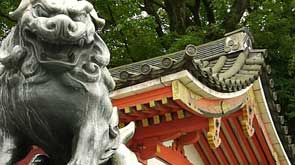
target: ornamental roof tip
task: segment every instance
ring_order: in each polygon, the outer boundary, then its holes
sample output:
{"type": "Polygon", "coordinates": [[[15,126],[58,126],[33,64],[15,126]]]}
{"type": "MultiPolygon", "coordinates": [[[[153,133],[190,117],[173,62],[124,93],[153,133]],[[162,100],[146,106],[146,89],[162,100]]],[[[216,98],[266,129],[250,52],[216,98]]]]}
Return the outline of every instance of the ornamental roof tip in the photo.
{"type": "Polygon", "coordinates": [[[238,33],[242,32],[247,33],[248,37],[249,36],[253,43],[254,43],[254,38],[248,27],[242,27],[242,28],[235,30],[231,32],[226,33],[224,36],[226,37],[232,35],[236,33],[238,33]]]}
{"type": "Polygon", "coordinates": [[[227,93],[238,91],[247,87],[253,83],[259,76],[262,67],[265,66],[266,50],[264,49],[253,49],[252,47],[253,37],[247,28],[243,28],[226,34],[223,38],[200,45],[188,44],[184,50],[153,58],[110,69],[110,71],[115,80],[117,85],[117,89],[131,86],[136,84],[184,70],[188,71],[196,78],[210,88],[217,91],[227,93]]]}

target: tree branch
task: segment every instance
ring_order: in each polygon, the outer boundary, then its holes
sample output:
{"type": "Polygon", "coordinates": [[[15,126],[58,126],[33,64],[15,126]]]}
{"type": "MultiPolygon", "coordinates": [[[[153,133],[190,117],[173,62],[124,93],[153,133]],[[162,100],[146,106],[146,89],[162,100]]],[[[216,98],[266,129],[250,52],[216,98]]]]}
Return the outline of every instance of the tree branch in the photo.
{"type": "Polygon", "coordinates": [[[0,12],[0,17],[2,17],[12,22],[17,22],[8,16],[9,15],[4,14],[4,13],[1,9],[0,12]]]}
{"type": "Polygon", "coordinates": [[[150,2],[156,5],[161,8],[166,9],[166,7],[162,4],[153,0],[150,0],[150,2]]]}

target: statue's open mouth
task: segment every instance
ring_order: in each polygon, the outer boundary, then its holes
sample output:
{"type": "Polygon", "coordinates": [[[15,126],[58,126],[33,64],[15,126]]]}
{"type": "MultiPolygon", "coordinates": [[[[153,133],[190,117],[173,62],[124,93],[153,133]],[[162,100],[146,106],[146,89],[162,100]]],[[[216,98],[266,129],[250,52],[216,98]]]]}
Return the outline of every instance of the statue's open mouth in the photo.
{"type": "Polygon", "coordinates": [[[83,37],[79,37],[81,38],[75,40],[55,39],[49,39],[43,36],[44,35],[39,35],[35,33],[28,29],[27,28],[24,32],[24,33],[28,42],[33,46],[36,56],[36,57],[40,63],[50,67],[58,67],[60,66],[65,68],[72,69],[77,63],[81,55],[80,50],[86,48],[86,49],[92,44],[87,44],[85,38],[83,37]]]}
{"type": "Polygon", "coordinates": [[[75,55],[73,51],[77,45],[76,45],[72,43],[51,43],[47,41],[40,38],[38,38],[37,41],[43,49],[43,50],[40,55],[41,60],[46,61],[60,61],[73,63],[75,60],[75,55]]]}

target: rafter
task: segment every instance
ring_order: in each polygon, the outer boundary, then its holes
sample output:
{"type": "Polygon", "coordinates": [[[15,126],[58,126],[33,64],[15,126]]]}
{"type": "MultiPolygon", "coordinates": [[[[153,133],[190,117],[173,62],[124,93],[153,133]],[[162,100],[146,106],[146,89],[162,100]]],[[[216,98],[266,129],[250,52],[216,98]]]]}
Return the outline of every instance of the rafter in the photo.
{"type": "Polygon", "coordinates": [[[113,105],[118,107],[118,109],[122,109],[128,106],[135,106],[139,104],[147,104],[152,100],[160,100],[165,97],[172,97],[172,91],[171,87],[167,86],[168,87],[165,87],[157,89],[143,93],[125,97],[123,98],[117,99],[113,99],[112,101],[113,105]]]}
{"type": "Polygon", "coordinates": [[[260,142],[257,137],[255,133],[250,140],[249,138],[249,141],[253,143],[254,146],[255,144],[255,149],[258,155],[259,155],[258,157],[260,161],[259,163],[262,164],[268,164],[268,162],[265,155],[263,151],[263,149],[259,143],[260,143],[260,142]]]}
{"type": "Polygon", "coordinates": [[[271,164],[275,164],[275,159],[274,161],[273,155],[270,150],[264,136],[262,131],[260,127],[256,118],[255,117],[253,123],[256,133],[256,135],[258,139],[259,143],[262,147],[265,154],[270,165],[271,164]]]}
{"type": "MultiPolygon", "coordinates": [[[[232,148],[229,144],[228,141],[225,136],[221,128],[220,136],[222,141],[221,147],[223,148],[223,149],[226,156],[229,160],[231,162],[234,164],[238,164],[242,162],[242,161],[240,162],[239,163],[237,159],[238,155],[238,154],[234,152],[232,148]]],[[[246,162],[243,162],[243,164],[246,164],[246,162]]]]}
{"type": "Polygon", "coordinates": [[[137,128],[136,132],[133,139],[138,140],[144,139],[147,138],[162,136],[162,135],[175,133],[180,132],[191,132],[195,131],[208,127],[208,121],[206,118],[202,118],[197,116],[192,116],[184,119],[179,119],[173,120],[169,122],[165,122],[160,124],[161,125],[150,125],[149,127],[143,128],[137,128]]]}
{"type": "Polygon", "coordinates": [[[200,136],[199,144],[206,154],[211,165],[212,164],[218,164],[220,163],[217,159],[210,146],[208,142],[207,143],[207,139],[203,133],[201,133],[200,136]]]}
{"type": "Polygon", "coordinates": [[[234,134],[234,133],[231,128],[230,125],[229,125],[227,120],[223,120],[223,123],[222,128],[223,132],[227,135],[227,141],[232,141],[230,142],[234,145],[230,147],[232,147],[236,149],[239,156],[240,156],[241,162],[246,163],[244,164],[248,163],[248,161],[245,155],[245,154],[242,149],[234,134]]]}
{"type": "Polygon", "coordinates": [[[250,163],[254,164],[258,164],[258,162],[254,152],[245,136],[244,131],[243,133],[242,127],[240,123],[237,118],[232,118],[234,119],[230,120],[232,122],[232,126],[237,132],[236,136],[241,138],[241,144],[239,145],[243,145],[245,147],[246,151],[249,156],[250,160],[250,163]]]}
{"type": "Polygon", "coordinates": [[[222,163],[220,164],[225,164],[223,165],[228,164],[229,164],[228,160],[227,160],[226,156],[221,147],[219,147],[215,149],[216,154],[217,154],[220,159],[220,160],[222,163]]]}

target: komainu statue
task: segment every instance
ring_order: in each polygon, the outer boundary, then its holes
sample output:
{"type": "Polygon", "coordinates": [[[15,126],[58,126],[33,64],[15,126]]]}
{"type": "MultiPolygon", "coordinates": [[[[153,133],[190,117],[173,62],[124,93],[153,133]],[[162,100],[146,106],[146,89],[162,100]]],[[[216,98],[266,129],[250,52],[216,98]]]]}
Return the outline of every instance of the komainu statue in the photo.
{"type": "Polygon", "coordinates": [[[112,107],[108,94],[114,87],[114,82],[107,68],[110,58],[109,50],[101,38],[96,32],[101,30],[104,24],[104,20],[98,17],[92,5],[84,0],[23,0],[15,11],[10,13],[11,18],[17,20],[17,24],[2,42],[0,52],[0,165],[12,165],[22,159],[28,152],[29,146],[36,145],[42,148],[49,155],[50,165],[89,165],[110,164],[127,165],[138,164],[135,156],[123,143],[134,133],[134,123],[121,130],[118,129],[118,114],[116,109],[112,107]]]}

